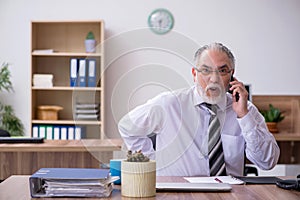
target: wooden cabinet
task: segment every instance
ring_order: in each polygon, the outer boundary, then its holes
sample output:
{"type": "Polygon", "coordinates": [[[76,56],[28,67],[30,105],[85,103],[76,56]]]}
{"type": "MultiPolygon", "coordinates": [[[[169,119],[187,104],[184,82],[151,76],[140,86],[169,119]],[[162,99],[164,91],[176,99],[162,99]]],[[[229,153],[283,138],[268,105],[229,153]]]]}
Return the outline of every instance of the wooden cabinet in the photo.
{"type": "Polygon", "coordinates": [[[253,95],[253,102],[259,110],[264,110],[268,108],[269,104],[271,104],[280,109],[285,117],[283,121],[279,122],[278,125],[279,133],[274,134],[275,139],[276,139],[281,151],[279,162],[281,164],[291,164],[300,163],[300,153],[299,155],[300,149],[300,95],[253,95]]]}
{"type": "Polygon", "coordinates": [[[66,125],[73,126],[85,126],[85,138],[104,139],[104,129],[103,125],[104,115],[104,76],[103,57],[104,26],[104,22],[100,20],[94,21],[32,21],[31,26],[31,78],[32,82],[31,87],[31,104],[32,108],[31,117],[31,128],[36,125],[42,125],[46,124],[52,126],[61,126],[66,125]],[[70,58],[89,60],[88,59],[96,60],[96,87],[70,87],[70,58]],[[78,103],[99,104],[100,109],[99,119],[93,120],[77,120],[75,116],[75,105],[78,103]],[[63,107],[63,110],[59,111],[57,120],[40,120],[37,116],[37,107],[44,105],[54,105],[63,107]],[[34,74],[53,74],[53,87],[37,87],[33,85],[33,78],[34,74]],[[93,31],[97,45],[95,53],[86,53],[85,46],[85,38],[89,31],[93,31]],[[36,51],[38,50],[52,50],[50,51],[36,51]]]}

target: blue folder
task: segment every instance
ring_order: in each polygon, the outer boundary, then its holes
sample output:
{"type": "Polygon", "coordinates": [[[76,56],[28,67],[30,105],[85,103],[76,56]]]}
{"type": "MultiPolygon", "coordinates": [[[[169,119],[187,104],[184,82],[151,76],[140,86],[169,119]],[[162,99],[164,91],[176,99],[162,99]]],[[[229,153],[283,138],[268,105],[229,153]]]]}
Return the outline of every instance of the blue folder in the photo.
{"type": "MultiPolygon", "coordinates": [[[[73,197],[71,196],[80,197],[108,197],[112,190],[112,186],[109,182],[108,185],[102,187],[102,191],[98,183],[101,182],[104,184],[110,177],[109,173],[110,173],[109,169],[83,168],[41,168],[36,172],[29,178],[30,190],[31,197],[35,198],[38,197],[73,197]],[[59,185],[57,190],[50,190],[50,185],[45,184],[46,182],[50,183],[52,182],[55,186],[59,185]],[[90,189],[88,188],[95,188],[100,190],[102,192],[95,193],[96,192],[89,193],[90,189]],[[81,187],[74,187],[74,183],[75,184],[81,187]],[[64,188],[63,192],[60,188],[64,188]],[[87,182],[89,184],[86,186],[87,182]],[[47,187],[49,189],[47,192],[47,187]],[[79,191],[83,191],[82,193],[79,191]]],[[[51,187],[56,187],[52,185],[51,187]]]]}
{"type": "Polygon", "coordinates": [[[84,168],[41,168],[30,177],[31,179],[34,178],[53,179],[102,179],[107,179],[109,176],[110,170],[108,169],[85,168],[84,168]]]}

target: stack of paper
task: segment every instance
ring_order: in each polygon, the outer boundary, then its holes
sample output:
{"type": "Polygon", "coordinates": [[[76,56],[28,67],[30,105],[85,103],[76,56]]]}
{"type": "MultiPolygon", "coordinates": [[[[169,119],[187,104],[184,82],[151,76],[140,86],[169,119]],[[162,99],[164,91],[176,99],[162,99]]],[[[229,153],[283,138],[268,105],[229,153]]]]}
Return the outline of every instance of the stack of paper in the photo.
{"type": "Polygon", "coordinates": [[[39,197],[107,197],[111,194],[113,187],[113,182],[119,179],[119,177],[111,177],[109,174],[109,169],[104,169],[70,168],[42,168],[29,178],[30,183],[30,190],[32,198],[39,197]]]}
{"type": "Polygon", "coordinates": [[[243,181],[239,179],[229,175],[230,176],[220,176],[202,177],[185,177],[186,180],[191,183],[220,183],[237,184],[244,184],[244,181],[243,181]]]}
{"type": "Polygon", "coordinates": [[[88,103],[77,103],[76,106],[75,110],[76,116],[75,118],[79,120],[99,120],[100,106],[100,104],[88,103]]]}
{"type": "Polygon", "coordinates": [[[53,75],[51,74],[34,74],[33,77],[33,86],[38,87],[53,87],[53,75]]]}

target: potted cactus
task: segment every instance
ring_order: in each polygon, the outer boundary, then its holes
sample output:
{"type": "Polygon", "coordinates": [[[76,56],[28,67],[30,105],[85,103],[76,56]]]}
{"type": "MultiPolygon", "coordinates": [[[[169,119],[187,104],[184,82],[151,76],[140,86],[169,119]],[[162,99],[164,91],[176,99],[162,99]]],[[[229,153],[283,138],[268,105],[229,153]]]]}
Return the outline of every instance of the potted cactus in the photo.
{"type": "MultiPolygon", "coordinates": [[[[12,107],[13,106],[3,104],[1,100],[0,102],[0,130],[1,134],[5,135],[16,136],[22,136],[24,133],[24,127],[20,119],[16,116],[12,107]]],[[[0,71],[0,91],[6,91],[8,92],[13,91],[12,82],[11,84],[10,77],[9,64],[7,63],[3,63],[1,68],[0,71]]]]}
{"type": "Polygon", "coordinates": [[[92,31],[89,31],[87,35],[85,40],[85,44],[86,52],[89,53],[94,53],[96,50],[96,42],[95,37],[92,31]]]}
{"type": "Polygon", "coordinates": [[[269,108],[268,110],[264,110],[260,111],[263,116],[264,116],[265,120],[266,123],[268,128],[271,133],[278,133],[279,131],[277,127],[277,123],[281,121],[285,118],[282,114],[282,113],[279,108],[274,107],[272,104],[269,104],[269,108]]]}
{"type": "Polygon", "coordinates": [[[151,160],[140,151],[133,153],[132,151],[128,151],[127,160],[122,161],[121,168],[121,174],[122,180],[121,178],[122,195],[129,197],[150,197],[156,195],[156,161],[151,160]]]}

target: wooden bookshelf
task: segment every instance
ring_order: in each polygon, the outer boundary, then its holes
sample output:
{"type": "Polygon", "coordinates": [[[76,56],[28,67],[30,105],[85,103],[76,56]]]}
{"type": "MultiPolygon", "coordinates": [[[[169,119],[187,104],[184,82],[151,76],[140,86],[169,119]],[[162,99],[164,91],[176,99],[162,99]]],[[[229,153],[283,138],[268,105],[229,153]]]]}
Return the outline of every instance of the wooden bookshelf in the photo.
{"type": "Polygon", "coordinates": [[[101,20],[91,20],[87,21],[31,21],[31,80],[34,74],[54,74],[53,87],[34,87],[31,81],[31,103],[32,108],[31,115],[31,128],[35,125],[78,125],[85,126],[86,130],[85,138],[92,139],[104,139],[104,90],[104,62],[103,58],[104,52],[103,44],[104,40],[104,22],[101,20]],[[97,83],[96,87],[70,87],[70,58],[85,59],[96,59],[96,79],[97,83]],[[100,109],[99,120],[76,120],[74,110],[76,102],[100,103],[100,109]],[[58,120],[39,120],[37,117],[37,107],[42,105],[57,105],[63,107],[63,110],[59,111],[58,116],[58,120]],[[86,53],[84,43],[86,36],[90,30],[94,33],[97,44],[96,53],[86,53]],[[42,50],[44,49],[50,49],[54,52],[37,52],[34,50],[42,50]]]}

